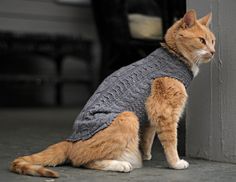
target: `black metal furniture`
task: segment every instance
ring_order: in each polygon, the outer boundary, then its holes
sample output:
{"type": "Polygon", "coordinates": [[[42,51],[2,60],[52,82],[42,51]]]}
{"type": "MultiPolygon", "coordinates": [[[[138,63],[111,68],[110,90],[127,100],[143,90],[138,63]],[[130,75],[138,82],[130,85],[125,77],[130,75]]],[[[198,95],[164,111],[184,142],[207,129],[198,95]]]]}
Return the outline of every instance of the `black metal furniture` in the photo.
{"type": "Polygon", "coordinates": [[[59,35],[37,34],[24,34],[8,32],[0,32],[0,56],[15,55],[33,55],[48,58],[54,62],[56,67],[56,76],[38,75],[34,75],[20,74],[16,75],[10,74],[0,74],[0,83],[5,83],[11,84],[18,83],[41,84],[51,84],[55,85],[56,92],[55,96],[55,100],[57,105],[62,105],[61,94],[63,85],[67,83],[80,84],[86,84],[89,88],[89,90],[93,90],[94,86],[96,85],[95,80],[95,74],[92,63],[93,60],[92,55],[92,42],[88,40],[85,40],[80,37],[75,37],[59,35]],[[81,60],[85,61],[87,66],[87,70],[89,77],[85,78],[87,79],[82,78],[66,77],[62,76],[62,64],[66,56],[76,56],[81,60]]]}
{"type": "MultiPolygon", "coordinates": [[[[125,0],[98,0],[100,1],[93,0],[92,3],[95,21],[96,23],[99,36],[102,48],[101,63],[101,80],[115,70],[122,66],[132,63],[134,61],[143,57],[159,46],[160,40],[141,40],[132,38],[129,30],[128,19],[128,14],[130,10],[130,4],[134,3],[135,1],[125,0]]],[[[140,1],[136,1],[138,3],[140,1]]]]}

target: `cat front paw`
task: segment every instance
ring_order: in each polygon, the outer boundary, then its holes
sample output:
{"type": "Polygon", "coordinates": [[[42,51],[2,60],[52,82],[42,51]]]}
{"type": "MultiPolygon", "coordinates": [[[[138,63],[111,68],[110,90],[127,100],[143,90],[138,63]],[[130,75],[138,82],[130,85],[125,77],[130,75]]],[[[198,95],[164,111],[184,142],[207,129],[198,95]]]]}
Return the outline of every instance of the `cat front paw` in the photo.
{"type": "Polygon", "coordinates": [[[143,157],[142,155],[143,160],[151,160],[152,159],[152,155],[150,154],[143,154],[143,157]]]}
{"type": "Polygon", "coordinates": [[[189,163],[186,161],[182,159],[182,160],[177,161],[174,165],[171,165],[171,168],[180,170],[181,169],[185,169],[189,167],[189,163]]]}

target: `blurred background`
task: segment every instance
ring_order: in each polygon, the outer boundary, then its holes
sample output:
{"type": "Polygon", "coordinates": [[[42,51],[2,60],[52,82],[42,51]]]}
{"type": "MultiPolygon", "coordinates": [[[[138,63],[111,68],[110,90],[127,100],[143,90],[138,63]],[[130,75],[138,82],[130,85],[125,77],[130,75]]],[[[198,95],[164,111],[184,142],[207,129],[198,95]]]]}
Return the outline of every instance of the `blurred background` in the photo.
{"type": "Polygon", "coordinates": [[[131,63],[145,56],[160,46],[160,42],[163,38],[163,34],[170,25],[184,14],[186,8],[186,4],[185,0],[71,0],[0,0],[0,52],[1,56],[0,67],[0,107],[52,107],[83,106],[98,84],[108,75],[115,70],[123,66],[131,63]]]}

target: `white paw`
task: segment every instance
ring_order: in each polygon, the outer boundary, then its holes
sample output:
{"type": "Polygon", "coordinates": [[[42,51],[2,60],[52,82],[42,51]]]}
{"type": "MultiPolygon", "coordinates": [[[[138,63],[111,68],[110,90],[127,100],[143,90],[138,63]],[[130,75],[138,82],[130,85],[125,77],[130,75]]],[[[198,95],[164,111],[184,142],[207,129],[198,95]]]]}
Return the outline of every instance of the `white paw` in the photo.
{"type": "Polygon", "coordinates": [[[182,159],[183,160],[179,160],[175,165],[172,165],[172,168],[175,169],[185,169],[189,167],[189,163],[186,161],[182,159]]]}
{"type": "Polygon", "coordinates": [[[152,159],[152,155],[150,154],[143,154],[143,157],[142,155],[143,160],[151,160],[152,159]]]}
{"type": "Polygon", "coordinates": [[[130,163],[125,161],[121,161],[118,165],[117,163],[117,171],[122,172],[129,172],[133,170],[133,168],[131,164],[130,163]]]}
{"type": "Polygon", "coordinates": [[[105,168],[102,169],[105,170],[112,171],[123,172],[129,172],[133,170],[133,167],[129,162],[123,161],[112,160],[105,168]]]}

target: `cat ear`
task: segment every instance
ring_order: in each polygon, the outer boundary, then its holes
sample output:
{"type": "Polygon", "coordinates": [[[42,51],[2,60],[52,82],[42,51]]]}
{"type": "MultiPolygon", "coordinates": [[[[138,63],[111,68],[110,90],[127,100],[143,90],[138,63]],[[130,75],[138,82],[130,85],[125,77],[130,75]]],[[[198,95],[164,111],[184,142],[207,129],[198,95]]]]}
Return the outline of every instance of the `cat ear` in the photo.
{"type": "Polygon", "coordinates": [[[210,13],[198,20],[202,25],[209,26],[210,23],[212,19],[212,14],[210,11],[210,13]]]}
{"type": "Polygon", "coordinates": [[[195,24],[196,20],[196,14],[195,10],[189,10],[184,16],[182,20],[183,24],[184,29],[185,28],[189,28],[193,26],[195,24]]]}

